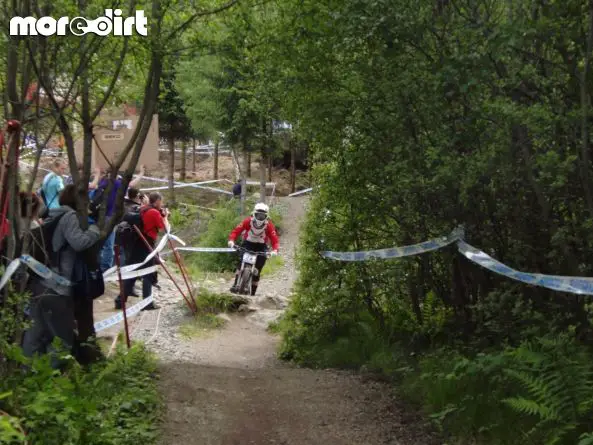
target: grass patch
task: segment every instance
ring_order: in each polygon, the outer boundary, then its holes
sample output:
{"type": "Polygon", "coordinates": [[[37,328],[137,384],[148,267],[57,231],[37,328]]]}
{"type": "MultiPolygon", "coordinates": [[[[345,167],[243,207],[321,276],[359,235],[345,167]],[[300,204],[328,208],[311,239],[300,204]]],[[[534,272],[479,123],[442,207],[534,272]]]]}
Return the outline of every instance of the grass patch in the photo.
{"type": "Polygon", "coordinates": [[[215,314],[230,311],[237,303],[236,297],[230,294],[220,294],[212,292],[206,289],[199,289],[195,298],[196,303],[199,313],[206,314],[215,314]]]}
{"type": "Polygon", "coordinates": [[[172,227],[177,231],[182,230],[190,226],[196,218],[198,213],[196,208],[184,207],[178,207],[170,210],[169,221],[172,227]]]}
{"type": "Polygon", "coordinates": [[[190,321],[180,326],[179,331],[181,336],[187,339],[208,336],[212,330],[223,328],[226,323],[223,319],[214,314],[207,313],[205,314],[199,314],[190,321]]]}
{"type": "Polygon", "coordinates": [[[202,337],[210,331],[224,327],[226,321],[216,314],[228,312],[236,309],[241,303],[235,296],[228,294],[218,294],[205,289],[200,289],[195,292],[195,299],[198,312],[192,319],[180,327],[179,332],[183,337],[188,338],[202,337]]]}
{"type": "Polygon", "coordinates": [[[284,260],[279,254],[278,256],[272,257],[267,260],[264,268],[261,274],[261,277],[272,276],[280,270],[284,265],[284,260]]]}
{"type": "Polygon", "coordinates": [[[273,334],[279,334],[283,331],[282,330],[281,320],[277,320],[269,323],[267,329],[267,331],[273,334]]]}

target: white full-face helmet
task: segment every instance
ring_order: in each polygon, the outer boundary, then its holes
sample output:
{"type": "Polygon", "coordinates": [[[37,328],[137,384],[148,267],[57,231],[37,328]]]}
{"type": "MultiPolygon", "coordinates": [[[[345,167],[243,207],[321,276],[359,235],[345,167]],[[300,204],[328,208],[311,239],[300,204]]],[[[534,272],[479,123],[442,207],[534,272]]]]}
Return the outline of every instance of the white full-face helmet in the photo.
{"type": "Polygon", "coordinates": [[[269,207],[263,203],[259,203],[255,205],[252,216],[253,216],[253,223],[255,228],[259,229],[264,227],[269,217],[269,207]]]}

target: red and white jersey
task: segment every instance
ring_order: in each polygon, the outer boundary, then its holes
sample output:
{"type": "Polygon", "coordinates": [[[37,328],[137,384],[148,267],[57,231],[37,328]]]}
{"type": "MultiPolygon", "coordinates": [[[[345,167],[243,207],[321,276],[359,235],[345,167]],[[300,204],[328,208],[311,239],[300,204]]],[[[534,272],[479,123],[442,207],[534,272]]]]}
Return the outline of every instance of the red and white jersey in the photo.
{"type": "Polygon", "coordinates": [[[249,242],[271,244],[273,250],[278,250],[279,246],[279,238],[277,234],[276,229],[272,221],[268,220],[262,228],[258,229],[253,226],[253,217],[248,217],[235,227],[229,236],[229,240],[234,242],[242,234],[243,239],[249,242]]]}

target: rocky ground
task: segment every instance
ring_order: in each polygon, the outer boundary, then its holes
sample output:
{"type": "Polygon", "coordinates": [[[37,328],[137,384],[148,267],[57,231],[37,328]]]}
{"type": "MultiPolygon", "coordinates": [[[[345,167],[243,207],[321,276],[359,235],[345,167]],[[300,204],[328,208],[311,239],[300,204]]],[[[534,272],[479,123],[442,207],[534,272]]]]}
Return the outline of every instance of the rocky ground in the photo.
{"type": "MultiPolygon", "coordinates": [[[[163,278],[158,296],[159,311],[145,312],[132,322],[133,338],[146,342],[158,355],[161,361],[160,386],[166,406],[162,429],[162,445],[194,444],[199,445],[280,444],[357,444],[430,445],[442,443],[427,429],[425,422],[398,402],[390,385],[367,380],[353,373],[324,370],[300,369],[277,360],[276,351],[279,339],[266,330],[268,323],[277,319],[288,304],[296,274],[294,255],[297,244],[299,224],[304,216],[307,198],[281,198],[279,205],[285,209],[285,230],[281,239],[281,252],[285,265],[272,276],[263,277],[260,285],[261,295],[249,301],[240,313],[222,316],[226,319],[225,327],[188,338],[182,334],[181,327],[192,322],[180,294],[170,281],[163,278]]],[[[214,292],[228,292],[231,283],[225,278],[211,277],[198,284],[214,292]]]]}

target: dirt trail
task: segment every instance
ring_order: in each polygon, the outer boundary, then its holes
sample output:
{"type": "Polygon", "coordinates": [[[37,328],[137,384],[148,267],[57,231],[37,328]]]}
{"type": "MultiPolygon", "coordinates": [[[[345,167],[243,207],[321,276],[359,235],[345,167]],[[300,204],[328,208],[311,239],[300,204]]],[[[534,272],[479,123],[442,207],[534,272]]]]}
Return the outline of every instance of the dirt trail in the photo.
{"type": "MultiPolygon", "coordinates": [[[[160,387],[167,406],[162,428],[162,445],[223,445],[256,444],[260,445],[355,444],[431,445],[440,443],[426,429],[418,418],[401,407],[393,397],[391,386],[382,383],[366,381],[361,377],[345,372],[299,369],[280,362],[275,358],[278,338],[268,333],[264,327],[267,321],[275,319],[289,295],[295,278],[294,253],[298,238],[298,228],[305,211],[306,199],[285,198],[279,204],[285,208],[285,226],[280,249],[286,264],[274,276],[262,278],[260,287],[264,293],[252,304],[258,309],[247,316],[233,315],[226,327],[210,337],[185,340],[171,330],[179,321],[174,319],[162,329],[159,337],[168,336],[167,345],[174,336],[176,351],[164,350],[158,340],[152,345],[162,358],[160,387]]],[[[218,287],[228,288],[229,283],[219,283],[218,287]]]]}

